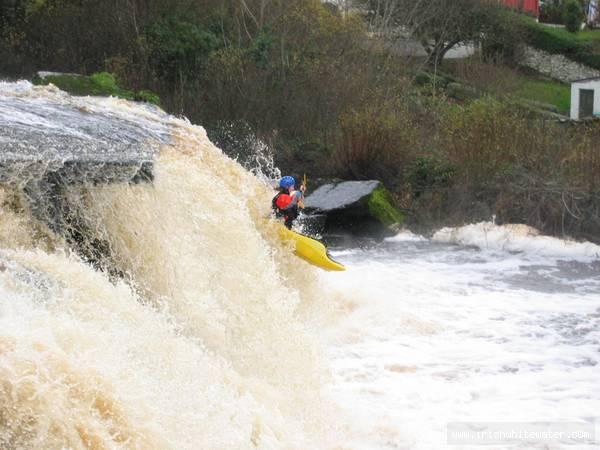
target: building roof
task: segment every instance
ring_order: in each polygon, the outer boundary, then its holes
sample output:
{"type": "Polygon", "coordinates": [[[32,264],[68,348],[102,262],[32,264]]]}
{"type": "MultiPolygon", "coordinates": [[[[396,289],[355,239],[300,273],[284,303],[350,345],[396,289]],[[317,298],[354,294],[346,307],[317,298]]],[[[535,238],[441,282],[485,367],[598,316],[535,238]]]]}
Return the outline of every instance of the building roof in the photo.
{"type": "Polygon", "coordinates": [[[573,83],[577,83],[591,81],[600,81],[600,76],[596,76],[595,77],[591,77],[575,80],[571,82],[573,83]]]}

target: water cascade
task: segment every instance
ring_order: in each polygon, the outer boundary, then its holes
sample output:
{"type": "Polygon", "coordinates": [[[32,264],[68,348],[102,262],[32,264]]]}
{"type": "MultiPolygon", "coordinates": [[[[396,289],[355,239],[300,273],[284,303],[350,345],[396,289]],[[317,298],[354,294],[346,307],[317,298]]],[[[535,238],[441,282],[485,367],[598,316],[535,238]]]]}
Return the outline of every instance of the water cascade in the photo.
{"type": "Polygon", "coordinates": [[[292,257],[290,249],[279,242],[268,219],[270,188],[210,143],[203,129],[154,108],[113,98],[72,97],[56,89],[21,83],[0,83],[0,205],[0,448],[95,448],[195,449],[200,448],[314,448],[325,428],[320,390],[324,373],[312,329],[317,326],[314,306],[321,302],[314,269],[292,257]]]}

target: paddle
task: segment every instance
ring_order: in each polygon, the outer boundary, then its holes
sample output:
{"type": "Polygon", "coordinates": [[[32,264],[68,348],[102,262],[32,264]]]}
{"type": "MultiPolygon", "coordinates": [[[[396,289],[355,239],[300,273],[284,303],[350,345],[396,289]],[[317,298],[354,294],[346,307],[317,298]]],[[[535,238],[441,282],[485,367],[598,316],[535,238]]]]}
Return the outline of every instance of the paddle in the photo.
{"type": "MultiPolygon", "coordinates": [[[[301,191],[303,196],[307,186],[307,177],[305,172],[304,174],[302,186],[305,188],[303,190],[301,187],[301,191]]],[[[299,201],[298,204],[301,209],[304,209],[304,205],[302,201],[299,201]]]]}

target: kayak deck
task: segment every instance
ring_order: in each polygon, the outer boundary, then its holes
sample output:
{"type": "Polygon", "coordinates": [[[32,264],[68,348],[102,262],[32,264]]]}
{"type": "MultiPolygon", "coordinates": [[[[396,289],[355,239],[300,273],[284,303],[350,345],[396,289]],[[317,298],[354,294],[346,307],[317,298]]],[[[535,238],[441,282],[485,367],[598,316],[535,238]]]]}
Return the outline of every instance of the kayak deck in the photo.
{"type": "Polygon", "coordinates": [[[332,259],[329,255],[327,249],[322,243],[315,239],[287,229],[286,227],[281,226],[280,231],[280,235],[283,240],[294,242],[294,246],[295,254],[309,263],[327,271],[345,271],[346,269],[343,265],[332,259]]]}

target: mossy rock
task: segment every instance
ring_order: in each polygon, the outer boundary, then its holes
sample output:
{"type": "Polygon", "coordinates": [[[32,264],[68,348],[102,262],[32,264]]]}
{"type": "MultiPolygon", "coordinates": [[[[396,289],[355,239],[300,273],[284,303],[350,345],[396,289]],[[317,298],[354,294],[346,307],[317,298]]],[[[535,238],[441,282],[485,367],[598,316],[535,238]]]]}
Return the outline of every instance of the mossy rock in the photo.
{"type": "Polygon", "coordinates": [[[382,184],[376,180],[367,181],[349,181],[335,182],[322,185],[313,193],[307,197],[305,203],[307,212],[326,216],[324,232],[336,234],[341,232],[356,235],[369,235],[375,237],[394,234],[392,226],[403,223],[405,219],[404,214],[395,206],[392,196],[382,184]]]}
{"type": "Polygon", "coordinates": [[[384,186],[380,186],[374,190],[368,198],[368,207],[371,214],[374,217],[386,226],[390,226],[403,223],[405,219],[404,214],[394,206],[394,201],[389,191],[384,186]]]}
{"type": "Polygon", "coordinates": [[[31,81],[36,85],[45,85],[52,84],[64,91],[76,96],[112,96],[129,100],[141,101],[158,105],[160,105],[160,98],[152,92],[143,90],[136,93],[136,92],[124,89],[119,86],[116,79],[113,74],[106,72],[95,73],[89,76],[65,73],[39,72],[31,81]]]}

